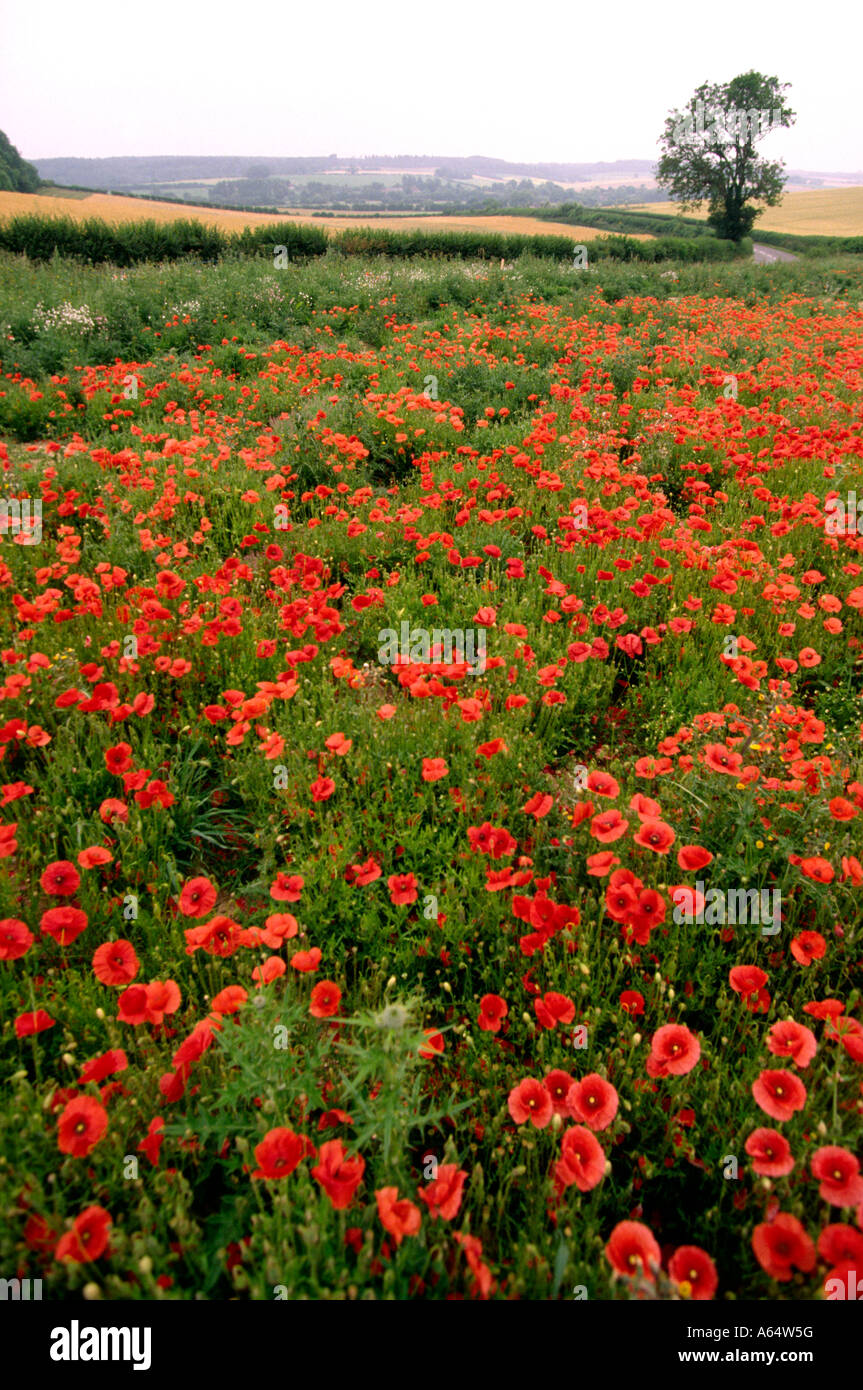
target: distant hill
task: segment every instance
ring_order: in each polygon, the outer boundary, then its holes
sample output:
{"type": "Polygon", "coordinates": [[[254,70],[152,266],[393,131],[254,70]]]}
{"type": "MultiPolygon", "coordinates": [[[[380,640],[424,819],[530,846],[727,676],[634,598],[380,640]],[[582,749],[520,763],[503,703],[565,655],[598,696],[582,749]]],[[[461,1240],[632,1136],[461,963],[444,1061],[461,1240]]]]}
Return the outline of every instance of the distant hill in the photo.
{"type": "Polygon", "coordinates": [[[454,177],[533,178],[567,182],[602,175],[618,178],[634,175],[642,178],[651,176],[655,160],[620,160],[612,162],[574,163],[515,163],[483,156],[412,155],[347,157],[331,155],[306,157],[200,156],[166,156],[114,157],[98,159],[66,158],[39,159],[35,162],[41,177],[63,185],[122,189],[146,184],[212,179],[249,178],[324,173],[339,170],[433,170],[443,167],[454,177]]]}
{"type": "MultiPolygon", "coordinates": [[[[381,156],[126,156],[92,159],[74,157],[39,159],[29,166],[12,150],[22,166],[43,179],[65,187],[139,193],[155,198],[177,195],[198,203],[210,200],[231,205],[331,207],[371,211],[378,207],[409,210],[439,210],[438,204],[452,204],[451,210],[481,204],[485,188],[495,201],[531,205],[556,202],[559,186],[584,193],[583,201],[592,204],[623,204],[662,197],[654,181],[655,160],[637,159],[585,162],[513,162],[487,156],[409,155],[381,156]],[[518,179],[545,185],[533,195],[527,183],[516,196],[502,195],[505,182],[515,189],[518,179]],[[400,174],[406,189],[399,198],[393,190],[400,174]],[[291,178],[295,181],[292,195],[287,192],[291,178]],[[308,181],[317,178],[325,180],[320,186],[308,181]]],[[[863,186],[863,171],[845,173],[788,169],[785,184],[789,190],[863,186]]],[[[18,187],[0,181],[0,188],[18,187]]]]}

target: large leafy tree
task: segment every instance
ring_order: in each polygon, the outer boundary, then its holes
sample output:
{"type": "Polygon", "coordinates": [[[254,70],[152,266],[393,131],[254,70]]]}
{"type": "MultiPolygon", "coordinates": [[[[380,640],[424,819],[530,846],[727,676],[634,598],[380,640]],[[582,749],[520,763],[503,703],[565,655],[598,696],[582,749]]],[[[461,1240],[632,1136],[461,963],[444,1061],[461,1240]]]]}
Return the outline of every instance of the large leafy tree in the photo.
{"type": "Polygon", "coordinates": [[[4,133],[0,130],[0,190],[32,193],[37,191],[41,184],[40,177],[35,167],[23,159],[4,133]]]}
{"type": "Polygon", "coordinates": [[[780,202],[784,181],[784,163],[759,158],[755,144],[773,129],[793,125],[796,114],[787,106],[784,95],[790,84],[780,84],[777,78],[750,71],[722,84],[702,83],[684,109],[670,112],[660,142],[664,150],[657,167],[657,180],[686,211],[708,202],[708,221],[720,236],[737,241],[748,234],[761,210],[756,203],[772,206],[780,202]]]}

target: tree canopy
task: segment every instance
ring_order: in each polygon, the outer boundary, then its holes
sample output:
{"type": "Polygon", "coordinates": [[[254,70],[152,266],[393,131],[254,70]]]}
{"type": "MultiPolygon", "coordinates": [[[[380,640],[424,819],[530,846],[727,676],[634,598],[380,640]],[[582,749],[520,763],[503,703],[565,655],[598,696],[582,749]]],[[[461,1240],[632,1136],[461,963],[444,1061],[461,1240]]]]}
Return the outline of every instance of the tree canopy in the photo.
{"type": "Polygon", "coordinates": [[[0,130],[0,190],[32,193],[37,191],[41,183],[40,177],[35,167],[23,159],[4,133],[0,130]]]}
{"type": "Polygon", "coordinates": [[[708,202],[708,222],[720,236],[738,241],[749,233],[761,211],[757,204],[772,206],[780,202],[784,181],[784,162],[759,158],[755,144],[775,129],[792,125],[796,117],[783,97],[790,84],[781,84],[777,78],[750,71],[722,84],[701,84],[683,109],[670,112],[660,142],[664,149],[657,168],[657,180],[686,211],[708,202]]]}

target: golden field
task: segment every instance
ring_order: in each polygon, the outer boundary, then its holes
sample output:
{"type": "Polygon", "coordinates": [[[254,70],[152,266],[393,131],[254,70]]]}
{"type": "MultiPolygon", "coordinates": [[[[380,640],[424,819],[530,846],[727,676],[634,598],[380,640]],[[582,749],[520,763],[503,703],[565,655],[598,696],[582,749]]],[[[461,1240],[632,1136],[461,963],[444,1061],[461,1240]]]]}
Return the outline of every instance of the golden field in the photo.
{"type": "MultiPolygon", "coordinates": [[[[580,243],[604,235],[591,228],[516,216],[472,217],[468,215],[442,216],[395,215],[370,218],[361,214],[318,218],[302,208],[279,216],[271,214],[217,209],[189,204],[185,205],[99,193],[76,197],[49,196],[0,191],[0,220],[15,215],[33,213],[79,219],[98,217],[110,223],[151,219],[161,222],[192,218],[225,231],[238,231],[245,227],[281,220],[333,230],[365,226],[402,229],[484,230],[506,233],[565,235],[580,243]]],[[[640,235],[635,239],[648,240],[650,236],[640,235]]]]}
{"type": "MultiPolygon", "coordinates": [[[[784,196],[781,204],[765,210],[756,223],[755,236],[759,229],[803,235],[821,235],[854,236],[863,235],[863,186],[787,192],[784,196]]],[[[631,210],[674,213],[678,211],[676,204],[668,202],[633,205],[631,210]]],[[[706,217],[706,209],[686,215],[706,217]]]]}

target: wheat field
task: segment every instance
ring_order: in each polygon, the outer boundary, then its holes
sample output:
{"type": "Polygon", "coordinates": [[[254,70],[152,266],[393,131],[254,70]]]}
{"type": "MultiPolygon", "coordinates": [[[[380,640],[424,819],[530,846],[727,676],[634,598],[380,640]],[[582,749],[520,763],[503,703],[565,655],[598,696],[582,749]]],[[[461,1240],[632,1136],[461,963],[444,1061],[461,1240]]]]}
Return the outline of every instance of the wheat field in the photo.
{"type": "MultiPolygon", "coordinates": [[[[518,216],[422,216],[398,215],[370,218],[361,214],[320,218],[301,208],[282,215],[210,208],[191,204],[185,205],[99,193],[73,197],[51,196],[0,191],[0,220],[16,215],[33,213],[78,219],[97,217],[111,223],[151,219],[161,222],[192,218],[225,231],[234,231],[280,220],[321,227],[325,232],[367,226],[390,229],[459,230],[569,236],[574,242],[585,242],[605,235],[591,228],[518,216]]],[[[650,236],[639,234],[635,239],[650,240],[650,236]]]]}
{"type": "MultiPolygon", "coordinates": [[[[758,229],[802,235],[817,235],[854,236],[863,235],[863,186],[786,192],[780,205],[765,209],[757,221],[755,229],[756,238],[758,229]]],[[[669,202],[634,205],[629,209],[665,213],[678,212],[677,204],[669,202]]],[[[707,214],[705,209],[687,215],[704,218],[707,214]]]]}

